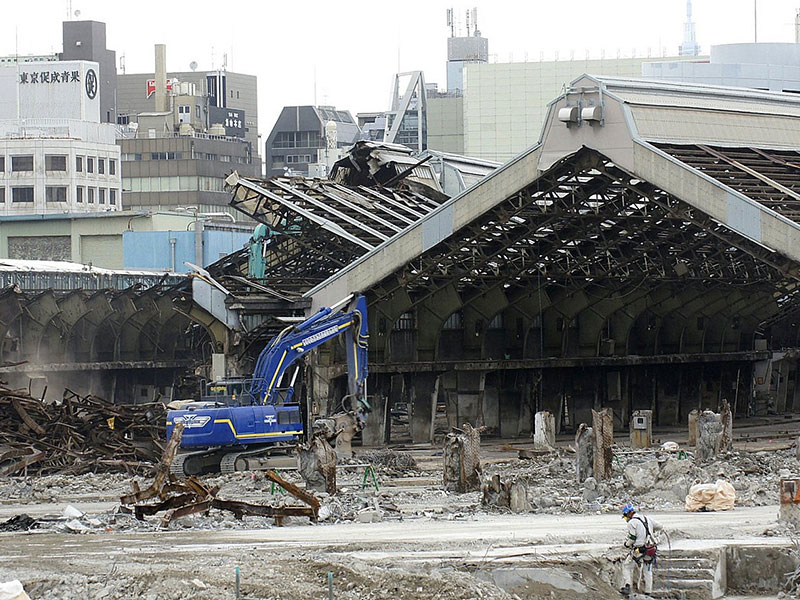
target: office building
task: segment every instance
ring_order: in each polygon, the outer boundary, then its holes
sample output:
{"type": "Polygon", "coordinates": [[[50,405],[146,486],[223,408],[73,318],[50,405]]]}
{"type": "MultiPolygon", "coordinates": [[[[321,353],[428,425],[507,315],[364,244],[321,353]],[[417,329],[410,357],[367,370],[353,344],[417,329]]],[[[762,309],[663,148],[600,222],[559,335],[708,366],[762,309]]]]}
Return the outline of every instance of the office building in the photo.
{"type": "Polygon", "coordinates": [[[120,152],[115,143],[114,125],[101,122],[98,63],[80,60],[23,60],[18,62],[6,57],[0,64],[0,214],[38,214],[119,210],[121,197],[120,178],[120,152]]]}
{"type": "Polygon", "coordinates": [[[118,113],[119,135],[118,143],[122,149],[124,206],[131,209],[164,210],[190,206],[200,211],[225,212],[240,219],[240,215],[228,207],[229,195],[224,188],[224,180],[234,169],[244,176],[261,176],[261,163],[258,151],[256,77],[223,71],[203,72],[166,72],[166,46],[155,45],[155,70],[153,74],[123,74],[119,76],[118,113]]]}
{"type": "Polygon", "coordinates": [[[287,106],[283,108],[266,141],[265,148],[266,173],[267,177],[288,174],[325,176],[328,167],[340,157],[340,150],[348,148],[359,139],[361,130],[349,111],[338,110],[332,106],[308,106],[287,106]],[[314,169],[312,165],[326,165],[314,169]]]}
{"type": "Polygon", "coordinates": [[[117,84],[116,53],[106,47],[106,23],[94,21],[64,21],[62,27],[62,36],[63,50],[58,57],[62,60],[82,60],[96,62],[98,66],[96,70],[99,101],[99,114],[100,122],[107,123],[116,123],[117,84]]]}

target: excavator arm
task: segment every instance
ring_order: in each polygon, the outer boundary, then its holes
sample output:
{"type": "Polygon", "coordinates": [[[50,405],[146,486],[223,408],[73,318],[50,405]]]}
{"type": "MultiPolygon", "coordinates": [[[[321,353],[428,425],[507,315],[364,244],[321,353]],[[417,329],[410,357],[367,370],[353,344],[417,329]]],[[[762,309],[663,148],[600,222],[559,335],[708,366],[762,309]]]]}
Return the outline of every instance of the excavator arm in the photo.
{"type": "MultiPolygon", "coordinates": [[[[352,410],[365,411],[370,410],[366,395],[368,338],[367,309],[366,298],[352,295],[333,306],[323,308],[307,320],[286,328],[263,349],[258,358],[253,374],[250,392],[254,398],[259,398],[261,404],[272,404],[276,402],[279,385],[287,370],[306,353],[331,339],[344,335],[347,353],[348,379],[348,393],[357,403],[353,403],[352,410]],[[346,304],[345,310],[337,310],[346,304]]],[[[288,393],[293,394],[294,376],[288,393]]]]}

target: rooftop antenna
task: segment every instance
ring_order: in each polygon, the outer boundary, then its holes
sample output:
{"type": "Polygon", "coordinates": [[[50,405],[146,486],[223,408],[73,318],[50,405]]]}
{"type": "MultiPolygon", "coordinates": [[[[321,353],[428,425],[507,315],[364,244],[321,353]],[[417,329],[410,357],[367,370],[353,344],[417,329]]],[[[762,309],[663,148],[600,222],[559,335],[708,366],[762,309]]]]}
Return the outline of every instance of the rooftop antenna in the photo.
{"type": "Polygon", "coordinates": [[[470,37],[470,12],[468,9],[466,12],[466,35],[470,37]]]}
{"type": "Polygon", "coordinates": [[[478,30],[477,19],[477,7],[474,7],[472,10],[473,33],[473,34],[476,38],[480,35],[478,30]]]}
{"type": "Polygon", "coordinates": [[[198,64],[196,61],[191,61],[189,67],[190,65],[190,68],[193,72],[196,71],[198,64]]]}
{"type": "Polygon", "coordinates": [[[223,59],[222,70],[224,71],[227,69],[228,57],[227,53],[223,53],[223,59]]]}
{"type": "Polygon", "coordinates": [[[447,24],[450,28],[451,33],[451,37],[455,37],[455,25],[453,15],[453,9],[448,7],[447,12],[447,24]]]}
{"type": "Polygon", "coordinates": [[[125,55],[123,52],[120,56],[119,61],[119,67],[122,75],[123,74],[124,75],[126,71],[125,60],[125,55]]]}

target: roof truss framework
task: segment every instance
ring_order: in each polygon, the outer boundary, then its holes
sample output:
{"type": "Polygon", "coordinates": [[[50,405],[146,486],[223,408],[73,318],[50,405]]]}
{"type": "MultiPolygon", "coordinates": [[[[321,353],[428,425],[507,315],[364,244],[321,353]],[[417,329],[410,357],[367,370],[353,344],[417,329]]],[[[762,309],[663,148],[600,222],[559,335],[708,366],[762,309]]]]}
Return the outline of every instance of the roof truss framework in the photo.
{"type": "Polygon", "coordinates": [[[273,178],[266,181],[239,180],[230,205],[269,227],[270,237],[266,247],[269,270],[266,284],[285,291],[303,291],[323,281],[356,259],[403,230],[437,207],[439,202],[410,190],[394,190],[386,188],[378,191],[362,187],[353,188],[329,181],[281,178],[273,178]]]}
{"type": "Polygon", "coordinates": [[[781,150],[750,148],[731,148],[715,147],[699,144],[662,144],[653,144],[681,161],[786,217],[800,223],[800,152],[793,150],[781,150]]]}
{"type": "Polygon", "coordinates": [[[629,174],[597,152],[585,148],[555,164],[539,178],[395,273],[374,289],[378,303],[403,288],[417,306],[454,282],[465,304],[498,287],[511,297],[542,288],[552,295],[591,291],[592,296],[625,295],[636,289],[652,290],[666,285],[676,293],[692,288],[701,293],[716,289],[742,291],[758,300],[749,307],[736,306],[736,311],[762,320],[773,314],[779,305],[793,305],[796,293],[796,265],[765,248],[733,232],[673,196],[629,174]]]}

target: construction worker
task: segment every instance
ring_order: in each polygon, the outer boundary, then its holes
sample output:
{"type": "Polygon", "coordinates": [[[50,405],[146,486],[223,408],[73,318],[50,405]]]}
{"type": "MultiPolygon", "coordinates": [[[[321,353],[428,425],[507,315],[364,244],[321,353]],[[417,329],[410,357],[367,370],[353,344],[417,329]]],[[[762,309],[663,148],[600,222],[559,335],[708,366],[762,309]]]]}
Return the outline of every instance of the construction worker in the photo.
{"type": "Polygon", "coordinates": [[[652,593],[653,585],[653,574],[652,570],[656,559],[656,546],[654,534],[663,529],[662,525],[651,518],[643,515],[637,515],[634,506],[629,503],[622,508],[622,515],[627,523],[627,536],[624,546],[630,550],[623,563],[623,586],[620,591],[624,595],[630,595],[632,589],[634,572],[637,565],[640,570],[639,580],[644,577],[644,592],[647,596],[652,593]]]}

